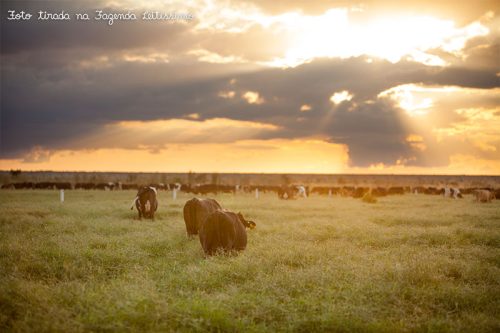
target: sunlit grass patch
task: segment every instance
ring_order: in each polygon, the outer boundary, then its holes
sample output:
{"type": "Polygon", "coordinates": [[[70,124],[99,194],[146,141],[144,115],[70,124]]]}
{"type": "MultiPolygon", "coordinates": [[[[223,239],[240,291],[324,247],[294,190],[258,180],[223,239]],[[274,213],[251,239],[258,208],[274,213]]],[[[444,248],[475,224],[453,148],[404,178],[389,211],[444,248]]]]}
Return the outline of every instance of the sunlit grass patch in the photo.
{"type": "Polygon", "coordinates": [[[368,204],[359,199],[319,196],[287,201],[265,192],[256,200],[254,195],[224,194],[216,197],[224,207],[242,213],[257,223],[257,228],[248,232],[248,248],[241,253],[221,254],[205,259],[199,240],[187,238],[182,215],[183,204],[190,196],[181,192],[175,202],[169,192],[159,192],[160,207],[156,221],[137,220],[135,211],[129,209],[134,191],[67,191],[65,203],[60,204],[56,191],[2,191],[0,232],[0,331],[184,331],[265,332],[294,331],[374,332],[429,331],[443,332],[496,331],[500,327],[498,295],[500,291],[500,200],[489,204],[476,204],[469,198],[454,200],[422,195],[408,195],[380,198],[376,204],[368,204]]]}

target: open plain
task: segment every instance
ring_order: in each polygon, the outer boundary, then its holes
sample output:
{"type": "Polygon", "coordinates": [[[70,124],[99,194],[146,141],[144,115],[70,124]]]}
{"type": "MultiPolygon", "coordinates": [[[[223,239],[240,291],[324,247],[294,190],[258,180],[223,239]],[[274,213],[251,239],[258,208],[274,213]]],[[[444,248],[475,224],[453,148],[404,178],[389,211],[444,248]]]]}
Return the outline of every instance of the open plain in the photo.
{"type": "Polygon", "coordinates": [[[192,196],[181,192],[174,201],[169,191],[159,192],[159,208],[155,221],[137,219],[136,211],[129,210],[135,191],[66,191],[65,203],[59,203],[59,192],[50,190],[1,190],[0,198],[0,331],[121,332],[165,331],[274,332],[286,331],[299,332],[499,332],[500,325],[500,200],[482,204],[474,202],[470,195],[457,200],[434,196],[408,194],[381,198],[372,205],[357,199],[314,195],[306,199],[284,201],[271,194],[262,194],[258,200],[251,194],[223,194],[214,196],[224,207],[243,214],[257,223],[257,228],[248,232],[248,248],[237,255],[221,255],[205,258],[198,239],[187,239],[182,213],[183,203],[192,196]]]}

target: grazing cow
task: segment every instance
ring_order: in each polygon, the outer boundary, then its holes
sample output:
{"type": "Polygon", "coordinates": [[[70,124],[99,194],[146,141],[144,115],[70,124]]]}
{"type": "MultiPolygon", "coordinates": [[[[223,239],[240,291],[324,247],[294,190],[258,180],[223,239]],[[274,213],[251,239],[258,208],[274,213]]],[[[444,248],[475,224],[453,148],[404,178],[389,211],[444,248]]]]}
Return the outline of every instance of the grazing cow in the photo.
{"type": "Polygon", "coordinates": [[[197,234],[208,215],[212,213],[217,210],[222,210],[221,205],[214,199],[206,199],[192,198],[185,203],[183,211],[185,224],[188,236],[190,237],[197,234]]]}
{"type": "Polygon", "coordinates": [[[253,221],[249,221],[245,220],[241,213],[234,213],[229,211],[217,210],[209,215],[201,227],[199,232],[200,242],[206,255],[214,255],[218,250],[227,251],[235,250],[240,251],[245,249],[247,244],[247,239],[246,228],[254,229],[256,225],[253,221]]]}
{"type": "Polygon", "coordinates": [[[132,204],[131,211],[135,205],[138,211],[139,221],[142,217],[151,218],[154,222],[154,215],[158,207],[157,192],[156,188],[149,186],[140,187],[134,200],[132,204]]]}
{"type": "Polygon", "coordinates": [[[344,197],[352,197],[354,193],[355,189],[355,187],[351,186],[343,186],[341,190],[341,196],[344,197]]]}
{"type": "Polygon", "coordinates": [[[450,189],[451,193],[450,197],[454,198],[455,199],[459,198],[463,198],[463,197],[459,189],[457,188],[452,188],[450,189]]]}
{"type": "Polygon", "coordinates": [[[386,188],[382,187],[377,187],[373,189],[372,188],[371,195],[377,197],[384,197],[388,195],[388,192],[386,188]]]}
{"type": "Polygon", "coordinates": [[[307,197],[307,192],[305,186],[300,185],[296,185],[298,186],[295,186],[297,192],[297,196],[300,197],[308,198],[307,197]]]}
{"type": "Polygon", "coordinates": [[[426,189],[425,187],[423,193],[427,195],[435,195],[440,194],[438,189],[434,187],[427,187],[426,189]]]}
{"type": "Polygon", "coordinates": [[[405,191],[403,187],[390,187],[388,190],[388,194],[391,195],[402,195],[406,192],[405,191]]]}
{"type": "Polygon", "coordinates": [[[352,193],[352,197],[355,198],[361,198],[366,194],[370,192],[370,189],[365,187],[356,187],[352,193]]]}
{"type": "Polygon", "coordinates": [[[281,199],[289,200],[290,199],[294,199],[295,191],[291,186],[287,186],[285,185],[280,188],[277,193],[278,193],[278,197],[281,199]]]}
{"type": "Polygon", "coordinates": [[[472,192],[475,197],[475,201],[480,202],[491,202],[494,198],[495,200],[495,194],[492,192],[488,190],[476,190],[472,192]]]}

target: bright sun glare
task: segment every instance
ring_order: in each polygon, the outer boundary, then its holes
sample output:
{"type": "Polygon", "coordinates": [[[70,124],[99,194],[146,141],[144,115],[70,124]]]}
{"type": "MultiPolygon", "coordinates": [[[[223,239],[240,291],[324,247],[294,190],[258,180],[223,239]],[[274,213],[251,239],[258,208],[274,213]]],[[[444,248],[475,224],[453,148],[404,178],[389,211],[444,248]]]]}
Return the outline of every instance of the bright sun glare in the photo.
{"type": "Polygon", "coordinates": [[[369,55],[387,60],[394,63],[406,56],[410,59],[430,65],[446,65],[445,61],[438,56],[428,53],[430,49],[442,47],[445,51],[459,55],[467,40],[474,37],[488,34],[489,30],[479,22],[475,22],[463,28],[457,28],[452,20],[443,20],[427,16],[383,17],[362,23],[350,22],[348,9],[332,9],[319,16],[285,15],[276,18],[292,35],[290,45],[283,58],[277,58],[270,65],[285,67],[293,67],[316,58],[325,57],[337,57],[344,58],[363,55],[369,55]]]}

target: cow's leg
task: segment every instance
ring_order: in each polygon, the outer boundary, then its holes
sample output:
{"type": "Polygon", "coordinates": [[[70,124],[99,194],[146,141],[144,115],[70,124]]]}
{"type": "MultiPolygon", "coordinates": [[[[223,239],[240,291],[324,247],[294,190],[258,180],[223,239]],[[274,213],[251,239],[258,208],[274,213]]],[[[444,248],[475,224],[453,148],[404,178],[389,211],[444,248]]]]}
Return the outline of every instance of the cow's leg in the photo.
{"type": "Polygon", "coordinates": [[[142,215],[140,210],[138,210],[138,216],[139,220],[142,220],[142,215]]]}

